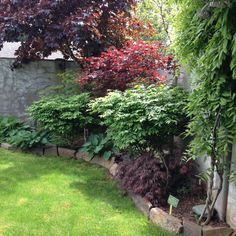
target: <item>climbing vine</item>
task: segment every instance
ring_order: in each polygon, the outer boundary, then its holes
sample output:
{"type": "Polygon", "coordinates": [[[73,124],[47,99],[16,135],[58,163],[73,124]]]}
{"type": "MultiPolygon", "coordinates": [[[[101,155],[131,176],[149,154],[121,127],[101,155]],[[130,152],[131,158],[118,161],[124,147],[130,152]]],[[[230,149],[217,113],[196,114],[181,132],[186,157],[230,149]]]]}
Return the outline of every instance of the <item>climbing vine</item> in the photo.
{"type": "MultiPolygon", "coordinates": [[[[205,155],[210,156],[210,166],[205,176],[208,181],[208,190],[206,203],[204,211],[208,211],[208,217],[202,224],[208,224],[211,218],[216,200],[222,188],[223,174],[230,174],[227,168],[229,153],[232,148],[232,144],[236,137],[236,23],[236,1],[202,1],[181,0],[175,2],[178,8],[178,12],[176,16],[175,31],[175,46],[178,56],[187,67],[193,80],[193,85],[192,94],[187,108],[191,121],[188,128],[188,135],[193,137],[189,150],[189,157],[194,159],[205,155]],[[218,174],[220,180],[215,194],[213,195],[214,172],[218,174]]],[[[204,217],[200,217],[199,223],[201,223],[204,217]]]]}

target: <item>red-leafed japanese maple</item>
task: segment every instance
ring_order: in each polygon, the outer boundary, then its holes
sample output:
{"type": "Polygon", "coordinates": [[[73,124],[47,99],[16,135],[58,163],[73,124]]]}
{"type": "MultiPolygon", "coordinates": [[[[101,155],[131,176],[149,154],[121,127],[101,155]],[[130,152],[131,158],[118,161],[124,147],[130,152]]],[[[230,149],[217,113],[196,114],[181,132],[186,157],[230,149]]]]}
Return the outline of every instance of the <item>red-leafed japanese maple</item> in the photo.
{"type": "Polygon", "coordinates": [[[181,198],[189,196],[196,196],[200,197],[203,193],[203,186],[196,182],[196,179],[193,173],[195,167],[194,167],[193,163],[183,163],[177,158],[172,160],[169,164],[170,171],[168,180],[165,168],[161,162],[156,158],[151,157],[147,154],[144,154],[134,160],[124,161],[120,163],[118,170],[117,176],[123,189],[134,193],[140,195],[149,201],[155,206],[165,206],[167,203],[167,199],[170,193],[181,198]],[[167,187],[167,181],[169,182],[167,187]]]}
{"type": "Polygon", "coordinates": [[[168,73],[173,73],[175,69],[175,63],[171,55],[166,55],[166,51],[160,42],[150,43],[142,41],[129,41],[125,47],[121,49],[118,49],[114,47],[110,47],[107,51],[102,53],[100,57],[83,58],[84,72],[81,77],[80,75],[79,82],[82,86],[84,86],[93,84],[96,90],[106,91],[108,89],[113,89],[124,90],[134,82],[155,83],[161,83],[165,82],[168,73]]]}
{"type": "Polygon", "coordinates": [[[16,54],[18,56],[17,61],[19,63],[40,59],[49,56],[53,51],[60,50],[66,58],[71,58],[77,61],[80,56],[85,56],[98,55],[107,48],[112,45],[120,48],[127,40],[127,35],[134,34],[139,28],[138,22],[133,19],[130,13],[129,13],[136,4],[136,0],[67,0],[0,0],[0,50],[4,42],[22,42],[16,54]]]}

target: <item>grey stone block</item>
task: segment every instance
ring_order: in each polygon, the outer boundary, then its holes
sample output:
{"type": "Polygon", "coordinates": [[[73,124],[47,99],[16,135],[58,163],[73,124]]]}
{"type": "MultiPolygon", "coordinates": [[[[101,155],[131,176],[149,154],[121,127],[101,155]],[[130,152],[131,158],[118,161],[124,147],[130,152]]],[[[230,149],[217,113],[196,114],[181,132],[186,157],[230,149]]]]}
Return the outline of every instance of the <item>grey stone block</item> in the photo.
{"type": "Polygon", "coordinates": [[[161,209],[159,208],[152,208],[150,212],[150,218],[151,222],[152,222],[167,230],[176,234],[177,234],[181,233],[183,229],[182,220],[179,219],[171,215],[170,215],[161,209]]]}
{"type": "Polygon", "coordinates": [[[198,225],[198,224],[188,220],[184,218],[183,220],[184,236],[202,236],[202,226],[198,225]]]}
{"type": "Polygon", "coordinates": [[[202,229],[202,236],[230,236],[233,232],[233,230],[231,228],[227,227],[216,227],[208,226],[204,226],[202,229]]]}
{"type": "Polygon", "coordinates": [[[45,147],[44,150],[44,155],[47,156],[58,156],[58,153],[57,146],[52,146],[48,147],[45,147]]]}
{"type": "Polygon", "coordinates": [[[8,150],[13,150],[14,149],[12,145],[7,143],[1,143],[1,147],[8,150]]]}
{"type": "Polygon", "coordinates": [[[59,156],[63,157],[74,158],[76,153],[76,151],[71,149],[58,147],[58,152],[59,156]]]}
{"type": "Polygon", "coordinates": [[[76,153],[76,159],[79,159],[77,160],[81,159],[88,162],[92,159],[89,157],[89,156],[86,152],[82,152],[80,151],[76,153]]]}
{"type": "Polygon", "coordinates": [[[105,168],[109,170],[111,170],[109,169],[113,166],[115,159],[113,156],[110,160],[106,160],[102,157],[96,156],[91,159],[91,158],[88,153],[82,152],[81,153],[80,151],[76,153],[76,158],[78,159],[82,159],[86,161],[91,163],[96,164],[105,168]]]}
{"type": "Polygon", "coordinates": [[[39,156],[43,155],[44,151],[45,150],[41,147],[35,147],[37,148],[33,148],[29,150],[31,154],[32,153],[37,155],[41,155],[39,156]]]}
{"type": "Polygon", "coordinates": [[[109,171],[112,176],[116,176],[118,172],[119,165],[116,163],[115,163],[110,167],[109,171]]]}
{"type": "Polygon", "coordinates": [[[109,170],[114,163],[115,158],[111,158],[110,160],[106,160],[102,157],[95,156],[90,162],[101,166],[109,170]]]}
{"type": "MultiPolygon", "coordinates": [[[[201,216],[201,215],[205,207],[205,205],[197,205],[192,208],[193,214],[194,212],[197,216],[201,216]]],[[[205,218],[207,218],[208,214],[207,210],[206,212],[205,210],[204,217],[205,218]]]]}
{"type": "Polygon", "coordinates": [[[143,214],[149,218],[150,210],[150,209],[152,206],[152,204],[148,201],[141,197],[141,196],[133,194],[134,193],[129,193],[129,195],[132,199],[136,206],[143,214]]]}

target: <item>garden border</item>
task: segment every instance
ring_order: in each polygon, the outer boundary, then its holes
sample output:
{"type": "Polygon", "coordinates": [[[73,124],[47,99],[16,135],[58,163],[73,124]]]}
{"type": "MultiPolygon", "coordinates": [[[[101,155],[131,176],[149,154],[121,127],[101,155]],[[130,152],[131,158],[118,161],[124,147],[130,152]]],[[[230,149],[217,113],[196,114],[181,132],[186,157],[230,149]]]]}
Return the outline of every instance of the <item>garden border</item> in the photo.
{"type": "MultiPolygon", "coordinates": [[[[131,192],[128,192],[129,197],[132,199],[136,207],[147,217],[149,221],[173,233],[177,234],[184,233],[185,236],[218,236],[230,236],[233,232],[232,228],[226,227],[222,227],[200,226],[195,223],[185,219],[182,220],[169,214],[161,209],[162,208],[155,207],[148,201],[142,197],[131,192]]],[[[107,169],[114,179],[119,168],[119,164],[115,162],[114,156],[111,160],[106,160],[103,158],[95,156],[92,160],[86,153],[66,148],[59,147],[55,145],[49,145],[45,147],[41,147],[33,148],[28,152],[41,156],[49,156],[62,157],[86,161],[103,167],[107,169]]],[[[10,144],[6,143],[1,143],[0,147],[9,150],[16,150],[10,144]]]]}

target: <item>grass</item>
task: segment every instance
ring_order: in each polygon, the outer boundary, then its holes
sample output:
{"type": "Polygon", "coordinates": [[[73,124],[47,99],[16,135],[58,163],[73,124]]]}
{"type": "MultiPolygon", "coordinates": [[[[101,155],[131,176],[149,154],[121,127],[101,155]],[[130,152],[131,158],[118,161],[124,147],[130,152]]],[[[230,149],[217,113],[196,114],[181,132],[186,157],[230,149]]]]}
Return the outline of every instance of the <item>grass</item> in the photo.
{"type": "Polygon", "coordinates": [[[124,197],[114,181],[110,179],[106,171],[97,166],[78,161],[52,157],[38,157],[30,154],[18,153],[14,153],[6,150],[0,149],[0,235],[27,236],[116,236],[170,236],[173,235],[148,222],[146,218],[137,210],[132,202],[128,197],[124,197]]]}

